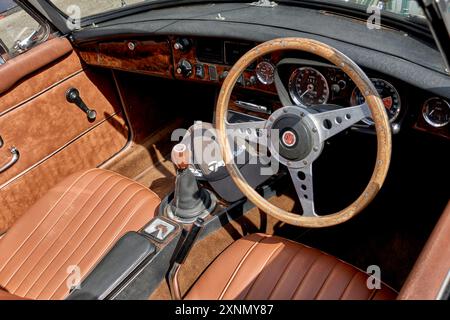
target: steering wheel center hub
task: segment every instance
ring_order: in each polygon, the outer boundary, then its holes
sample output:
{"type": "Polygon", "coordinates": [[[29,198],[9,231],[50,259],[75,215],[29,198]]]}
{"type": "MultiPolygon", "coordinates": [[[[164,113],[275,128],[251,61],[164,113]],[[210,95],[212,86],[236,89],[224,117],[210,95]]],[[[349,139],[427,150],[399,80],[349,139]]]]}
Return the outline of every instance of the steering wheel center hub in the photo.
{"type": "Polygon", "coordinates": [[[303,159],[311,152],[312,144],[311,134],[299,116],[291,114],[287,114],[280,117],[276,120],[272,126],[273,132],[273,138],[279,141],[278,145],[279,153],[282,157],[289,160],[298,161],[303,159]],[[276,133],[277,130],[278,136],[276,133]]]}
{"type": "Polygon", "coordinates": [[[270,150],[272,155],[281,163],[289,167],[301,168],[307,165],[318,157],[322,148],[322,143],[320,143],[316,128],[315,123],[308,118],[309,111],[296,106],[289,106],[277,110],[271,116],[268,121],[268,126],[270,137],[270,150]]]}

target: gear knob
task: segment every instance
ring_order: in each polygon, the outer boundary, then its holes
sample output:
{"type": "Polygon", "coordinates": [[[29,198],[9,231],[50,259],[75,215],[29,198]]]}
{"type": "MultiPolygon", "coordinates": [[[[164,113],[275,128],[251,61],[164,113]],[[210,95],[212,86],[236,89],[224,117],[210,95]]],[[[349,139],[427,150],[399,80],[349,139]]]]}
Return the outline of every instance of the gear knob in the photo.
{"type": "Polygon", "coordinates": [[[187,145],[182,143],[174,146],[172,150],[171,157],[172,161],[177,169],[174,194],[173,192],[173,197],[165,208],[167,216],[183,223],[191,223],[200,217],[202,218],[210,214],[216,208],[216,197],[208,190],[199,185],[197,180],[192,171],[187,168],[191,163],[191,152],[187,145]]]}
{"type": "Polygon", "coordinates": [[[178,144],[173,147],[171,155],[171,159],[173,163],[177,169],[182,170],[186,169],[189,165],[190,161],[190,152],[185,144],[178,144]]]}

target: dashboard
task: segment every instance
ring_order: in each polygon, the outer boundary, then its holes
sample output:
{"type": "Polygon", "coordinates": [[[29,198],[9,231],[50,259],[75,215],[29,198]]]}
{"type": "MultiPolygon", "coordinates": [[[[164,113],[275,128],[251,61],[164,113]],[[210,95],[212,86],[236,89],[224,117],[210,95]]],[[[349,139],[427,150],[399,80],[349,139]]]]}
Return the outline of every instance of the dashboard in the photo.
{"type": "MultiPolygon", "coordinates": [[[[341,70],[316,56],[300,52],[274,52],[249,65],[238,80],[230,102],[230,110],[261,118],[268,118],[272,112],[284,105],[296,105],[309,107],[324,111],[328,108],[346,107],[364,103],[364,98],[349,77],[341,70]]],[[[221,84],[236,61],[247,51],[259,43],[251,41],[203,37],[173,36],[159,36],[150,38],[127,39],[83,44],[78,50],[80,56],[87,64],[179,80],[196,82],[217,86],[221,84]]],[[[445,138],[450,139],[450,105],[448,100],[387,75],[364,68],[380,95],[386,108],[394,133],[398,133],[404,125],[445,138]]],[[[368,117],[352,129],[373,133],[373,121],[368,117]]]]}

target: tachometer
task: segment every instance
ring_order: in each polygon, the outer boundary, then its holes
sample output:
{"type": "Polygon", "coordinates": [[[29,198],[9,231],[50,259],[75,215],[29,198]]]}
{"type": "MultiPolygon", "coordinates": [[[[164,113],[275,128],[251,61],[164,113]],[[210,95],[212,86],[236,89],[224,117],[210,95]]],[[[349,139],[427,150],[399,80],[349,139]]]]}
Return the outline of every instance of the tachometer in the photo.
{"type": "Polygon", "coordinates": [[[298,105],[305,105],[307,106],[327,103],[329,96],[329,87],[326,78],[316,69],[309,67],[303,67],[295,70],[292,74],[289,80],[289,93],[294,102],[298,105]]]}
{"type": "MultiPolygon", "coordinates": [[[[378,92],[383,102],[387,112],[389,120],[392,124],[398,117],[400,113],[401,109],[401,101],[400,96],[398,92],[394,86],[390,83],[382,79],[373,78],[369,79],[371,80],[378,92]]],[[[363,104],[366,100],[357,87],[353,91],[350,102],[352,106],[363,104]]],[[[372,118],[367,118],[363,120],[366,124],[373,125],[374,123],[372,118]]]]}
{"type": "Polygon", "coordinates": [[[427,100],[424,104],[422,110],[422,114],[427,123],[436,128],[439,128],[445,126],[450,123],[450,104],[446,101],[438,97],[434,97],[427,100]]]}

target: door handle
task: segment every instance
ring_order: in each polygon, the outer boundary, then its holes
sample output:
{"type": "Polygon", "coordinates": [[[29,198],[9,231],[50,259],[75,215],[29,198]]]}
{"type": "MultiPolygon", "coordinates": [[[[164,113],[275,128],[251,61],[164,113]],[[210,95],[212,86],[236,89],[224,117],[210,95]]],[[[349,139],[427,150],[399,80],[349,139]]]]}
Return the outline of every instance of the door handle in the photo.
{"type": "Polygon", "coordinates": [[[4,143],[2,138],[0,135],[0,148],[3,147],[4,143]]]}
{"type": "Polygon", "coordinates": [[[10,150],[12,156],[8,163],[0,167],[0,173],[2,173],[9,169],[10,168],[16,163],[17,163],[20,157],[20,154],[18,149],[14,147],[11,147],[10,150]]]}

